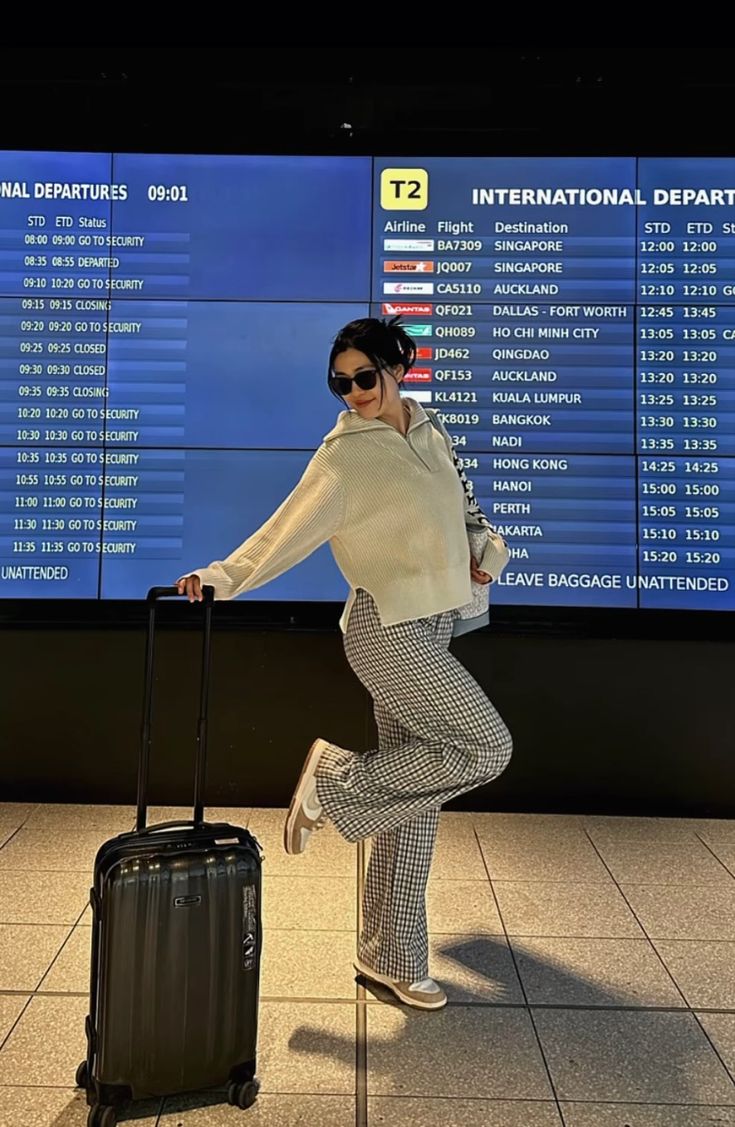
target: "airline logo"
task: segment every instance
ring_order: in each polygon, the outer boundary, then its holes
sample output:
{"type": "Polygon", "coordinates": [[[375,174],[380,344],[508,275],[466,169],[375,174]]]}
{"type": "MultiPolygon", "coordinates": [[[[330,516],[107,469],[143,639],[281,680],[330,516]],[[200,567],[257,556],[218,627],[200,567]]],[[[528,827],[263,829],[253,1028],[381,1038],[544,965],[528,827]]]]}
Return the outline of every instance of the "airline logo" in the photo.
{"type": "Polygon", "coordinates": [[[435,243],[434,239],[408,239],[386,238],[383,241],[383,248],[385,252],[412,253],[418,253],[422,254],[433,253],[435,248],[435,243]]]}
{"type": "Polygon", "coordinates": [[[434,262],[423,260],[389,260],[383,262],[383,269],[385,273],[434,273],[434,262]]]}
{"type": "Polygon", "coordinates": [[[433,313],[433,304],[429,303],[407,303],[395,302],[397,303],[384,302],[382,305],[382,315],[395,316],[431,316],[433,313]]]}
{"type": "Polygon", "coordinates": [[[383,210],[423,210],[427,208],[429,188],[427,170],[419,168],[386,168],[381,172],[380,185],[380,205],[383,210]]]}
{"type": "Polygon", "coordinates": [[[433,374],[432,369],[428,368],[417,368],[413,367],[405,376],[406,382],[414,382],[423,383],[430,382],[433,374]]]}
{"type": "Polygon", "coordinates": [[[383,282],[383,293],[387,295],[400,294],[413,295],[430,295],[434,293],[434,284],[431,282],[383,282]]]}
{"type": "Polygon", "coordinates": [[[433,347],[417,347],[416,354],[416,360],[431,360],[433,357],[433,347]]]}
{"type": "Polygon", "coordinates": [[[411,337],[432,337],[432,324],[422,324],[410,323],[405,325],[405,330],[411,337]]]}
{"type": "Polygon", "coordinates": [[[432,401],[432,391],[429,389],[414,389],[412,386],[410,393],[412,398],[421,403],[426,403],[430,404],[432,401]]]}

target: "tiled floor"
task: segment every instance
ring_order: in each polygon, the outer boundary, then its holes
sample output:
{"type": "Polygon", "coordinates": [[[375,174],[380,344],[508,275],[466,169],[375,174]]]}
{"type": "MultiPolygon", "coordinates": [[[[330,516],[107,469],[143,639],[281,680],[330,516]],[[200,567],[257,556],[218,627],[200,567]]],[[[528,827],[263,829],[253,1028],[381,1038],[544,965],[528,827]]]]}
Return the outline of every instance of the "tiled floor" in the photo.
{"type": "MultiPolygon", "coordinates": [[[[429,891],[431,970],[446,986],[451,1003],[439,1013],[417,1013],[380,999],[355,980],[350,960],[355,948],[360,893],[368,850],[348,845],[328,826],[300,859],[285,856],[280,843],[283,810],[208,810],[252,829],[264,850],[264,941],[258,1071],[262,1089],[255,1107],[244,1113],[228,1106],[219,1092],[128,1108],[123,1119],[147,1127],[214,1127],[241,1122],[263,1127],[378,1125],[436,1127],[735,1127],[735,821],[444,813],[429,891]]],[[[0,805],[0,1127],[85,1127],[87,1104],[74,1087],[74,1071],[85,1052],[90,923],[87,901],[94,852],[102,840],[133,825],[131,808],[0,805]]],[[[152,810],[154,821],[188,815],[188,811],[152,810]]]]}

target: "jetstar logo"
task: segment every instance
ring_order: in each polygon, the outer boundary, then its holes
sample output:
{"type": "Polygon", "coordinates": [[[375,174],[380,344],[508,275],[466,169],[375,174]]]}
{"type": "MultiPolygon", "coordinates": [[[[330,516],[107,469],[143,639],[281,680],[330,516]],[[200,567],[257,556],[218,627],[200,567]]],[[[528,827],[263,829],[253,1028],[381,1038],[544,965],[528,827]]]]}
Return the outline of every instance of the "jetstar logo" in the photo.
{"type": "Polygon", "coordinates": [[[434,262],[430,260],[385,260],[383,266],[385,273],[434,273],[434,262]]]}

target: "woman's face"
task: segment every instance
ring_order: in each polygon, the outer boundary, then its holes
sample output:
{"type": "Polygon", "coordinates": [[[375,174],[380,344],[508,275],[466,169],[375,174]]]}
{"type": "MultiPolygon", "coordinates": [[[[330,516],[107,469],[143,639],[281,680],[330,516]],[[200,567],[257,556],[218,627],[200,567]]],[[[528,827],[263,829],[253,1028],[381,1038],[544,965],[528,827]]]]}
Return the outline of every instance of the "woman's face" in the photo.
{"type": "MultiPolygon", "coordinates": [[[[350,394],[343,398],[350,409],[354,409],[365,419],[375,418],[397,403],[401,398],[396,377],[400,378],[402,373],[400,367],[394,375],[389,369],[384,369],[384,389],[381,403],[381,385],[379,376],[373,388],[364,390],[353,382],[350,394]]],[[[355,349],[350,348],[338,354],[335,359],[333,371],[335,375],[353,377],[362,372],[375,371],[374,365],[365,354],[355,349]]]]}

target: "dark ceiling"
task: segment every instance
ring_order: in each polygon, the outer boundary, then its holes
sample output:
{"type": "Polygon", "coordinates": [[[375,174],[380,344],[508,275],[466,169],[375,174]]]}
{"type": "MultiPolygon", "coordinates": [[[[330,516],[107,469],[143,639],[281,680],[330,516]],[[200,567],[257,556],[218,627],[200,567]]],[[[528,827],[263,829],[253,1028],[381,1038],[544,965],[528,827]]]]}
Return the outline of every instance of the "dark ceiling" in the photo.
{"type": "Polygon", "coordinates": [[[729,153],[732,149],[732,112],[735,101],[735,48],[454,47],[379,48],[306,47],[202,48],[5,48],[0,51],[0,89],[4,104],[3,147],[222,151],[487,152],[729,153]]]}

